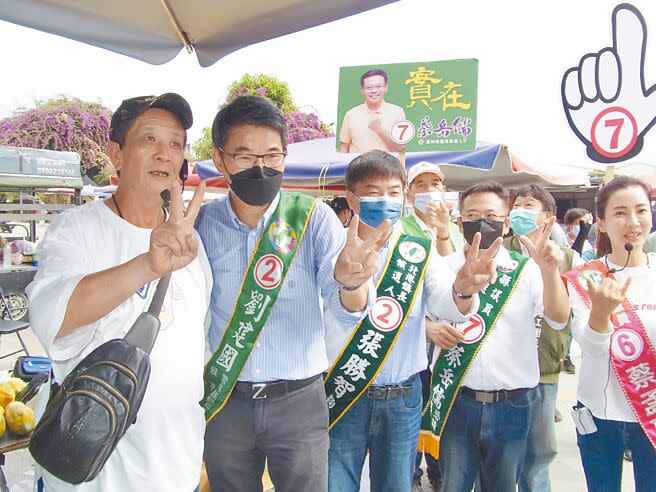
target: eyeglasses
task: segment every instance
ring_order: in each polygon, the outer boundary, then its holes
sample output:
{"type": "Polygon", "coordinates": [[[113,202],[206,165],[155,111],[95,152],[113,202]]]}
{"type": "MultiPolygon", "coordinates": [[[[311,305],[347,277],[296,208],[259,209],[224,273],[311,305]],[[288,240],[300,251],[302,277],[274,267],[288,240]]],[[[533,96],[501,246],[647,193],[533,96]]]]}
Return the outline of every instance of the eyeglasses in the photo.
{"type": "Polygon", "coordinates": [[[494,222],[498,222],[504,220],[506,216],[497,214],[493,212],[485,213],[487,214],[482,214],[478,211],[474,211],[470,210],[465,212],[461,216],[462,220],[466,222],[476,221],[482,218],[482,217],[487,220],[494,222]]]}
{"type": "Polygon", "coordinates": [[[366,91],[367,90],[374,90],[372,89],[380,90],[386,86],[383,84],[377,84],[375,85],[367,85],[364,87],[366,91]]]}
{"type": "Polygon", "coordinates": [[[282,168],[287,152],[279,152],[257,155],[259,154],[239,153],[230,153],[221,148],[217,148],[222,152],[233,160],[236,166],[241,169],[248,169],[254,166],[260,158],[265,166],[276,169],[282,168]]]}

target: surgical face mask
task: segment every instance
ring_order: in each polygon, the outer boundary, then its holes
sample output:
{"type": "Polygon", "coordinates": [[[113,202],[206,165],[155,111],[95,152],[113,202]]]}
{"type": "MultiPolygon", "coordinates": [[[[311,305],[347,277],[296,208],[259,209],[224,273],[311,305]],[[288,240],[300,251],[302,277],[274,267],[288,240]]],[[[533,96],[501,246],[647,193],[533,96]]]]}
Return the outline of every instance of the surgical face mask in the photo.
{"type": "Polygon", "coordinates": [[[539,226],[537,223],[537,217],[541,212],[536,210],[523,208],[516,208],[511,211],[509,215],[510,220],[510,224],[514,232],[519,235],[527,235],[537,230],[539,226]]]}
{"type": "Polygon", "coordinates": [[[414,207],[422,213],[426,213],[428,204],[431,202],[439,202],[442,200],[443,192],[425,192],[421,193],[415,193],[414,207]]]}
{"type": "Polygon", "coordinates": [[[570,229],[570,233],[575,237],[578,236],[578,235],[580,231],[580,225],[576,225],[574,226],[570,226],[569,231],[570,229]]]}
{"type": "Polygon", "coordinates": [[[231,181],[230,188],[241,200],[250,205],[264,205],[273,201],[277,194],[281,186],[283,178],[282,172],[268,167],[255,166],[248,169],[230,175],[231,181]]]}
{"type": "Polygon", "coordinates": [[[360,206],[360,219],[366,224],[371,227],[376,228],[386,219],[390,219],[393,224],[400,219],[403,206],[403,197],[393,197],[378,196],[374,197],[358,197],[360,206]]]}
{"type": "Polygon", "coordinates": [[[467,243],[471,245],[474,237],[477,232],[481,233],[480,249],[488,249],[496,239],[502,236],[503,233],[504,221],[492,221],[482,218],[474,221],[463,222],[463,234],[467,243]]]}

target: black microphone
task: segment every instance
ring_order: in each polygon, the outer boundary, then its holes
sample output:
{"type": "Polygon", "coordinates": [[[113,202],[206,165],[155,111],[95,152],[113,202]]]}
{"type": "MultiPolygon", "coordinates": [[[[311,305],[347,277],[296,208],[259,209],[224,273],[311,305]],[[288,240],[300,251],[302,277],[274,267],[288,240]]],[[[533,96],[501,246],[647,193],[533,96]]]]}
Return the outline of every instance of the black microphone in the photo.
{"type": "Polygon", "coordinates": [[[171,196],[170,191],[169,189],[164,189],[160,194],[161,197],[165,208],[168,208],[169,205],[171,200],[171,196]]]}
{"type": "MultiPolygon", "coordinates": [[[[609,274],[613,274],[617,272],[623,271],[627,266],[630,258],[631,252],[632,252],[634,248],[632,244],[633,243],[628,242],[624,244],[624,248],[627,253],[628,253],[626,262],[622,268],[618,269],[613,268],[609,269],[609,274]]],[[[607,256],[606,254],[605,261],[607,268],[608,268],[607,256]]]]}

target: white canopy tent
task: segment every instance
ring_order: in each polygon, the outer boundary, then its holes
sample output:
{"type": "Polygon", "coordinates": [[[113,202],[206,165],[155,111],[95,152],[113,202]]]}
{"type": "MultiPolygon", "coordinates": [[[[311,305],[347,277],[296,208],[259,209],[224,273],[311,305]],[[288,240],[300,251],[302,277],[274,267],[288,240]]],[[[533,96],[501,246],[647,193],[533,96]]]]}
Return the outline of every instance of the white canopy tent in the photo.
{"type": "Polygon", "coordinates": [[[0,0],[0,19],[96,46],[153,64],[162,64],[174,58],[183,47],[190,53],[194,50],[201,66],[208,67],[224,56],[246,46],[349,16],[395,1],[391,0],[244,0],[236,2],[221,0],[83,0],[0,0]]]}

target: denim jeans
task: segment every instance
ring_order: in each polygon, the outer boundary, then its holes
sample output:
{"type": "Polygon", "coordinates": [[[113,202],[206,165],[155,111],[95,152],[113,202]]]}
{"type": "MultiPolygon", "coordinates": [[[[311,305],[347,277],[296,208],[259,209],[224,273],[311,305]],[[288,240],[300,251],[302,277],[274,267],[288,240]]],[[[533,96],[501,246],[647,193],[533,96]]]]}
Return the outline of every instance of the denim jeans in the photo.
{"type": "Polygon", "coordinates": [[[635,482],[635,492],[651,492],[656,491],[656,451],[652,446],[644,432],[638,423],[599,419],[593,416],[594,421],[597,427],[597,432],[585,435],[577,434],[577,441],[586,478],[587,487],[589,492],[620,492],[625,444],[624,436],[626,436],[626,447],[632,451],[633,461],[633,470],[635,482]]]}
{"type": "Polygon", "coordinates": [[[442,492],[470,492],[479,475],[481,492],[515,492],[526,451],[526,446],[531,417],[531,406],[536,389],[531,389],[525,394],[515,398],[492,403],[477,402],[473,397],[458,393],[441,439],[440,461],[443,475],[442,492]]]}
{"type": "Polygon", "coordinates": [[[539,384],[534,393],[531,411],[531,420],[528,434],[526,455],[520,476],[519,487],[519,492],[551,492],[549,473],[549,466],[556,454],[557,450],[556,431],[554,417],[558,387],[558,383],[552,384],[539,384]]]}
{"type": "Polygon", "coordinates": [[[328,482],[329,492],[358,492],[360,488],[360,479],[363,465],[367,451],[369,451],[369,472],[372,492],[409,492],[411,488],[416,452],[421,421],[422,399],[420,378],[416,375],[411,378],[412,388],[405,396],[383,400],[373,400],[364,395],[360,398],[330,431],[328,482]]]}

